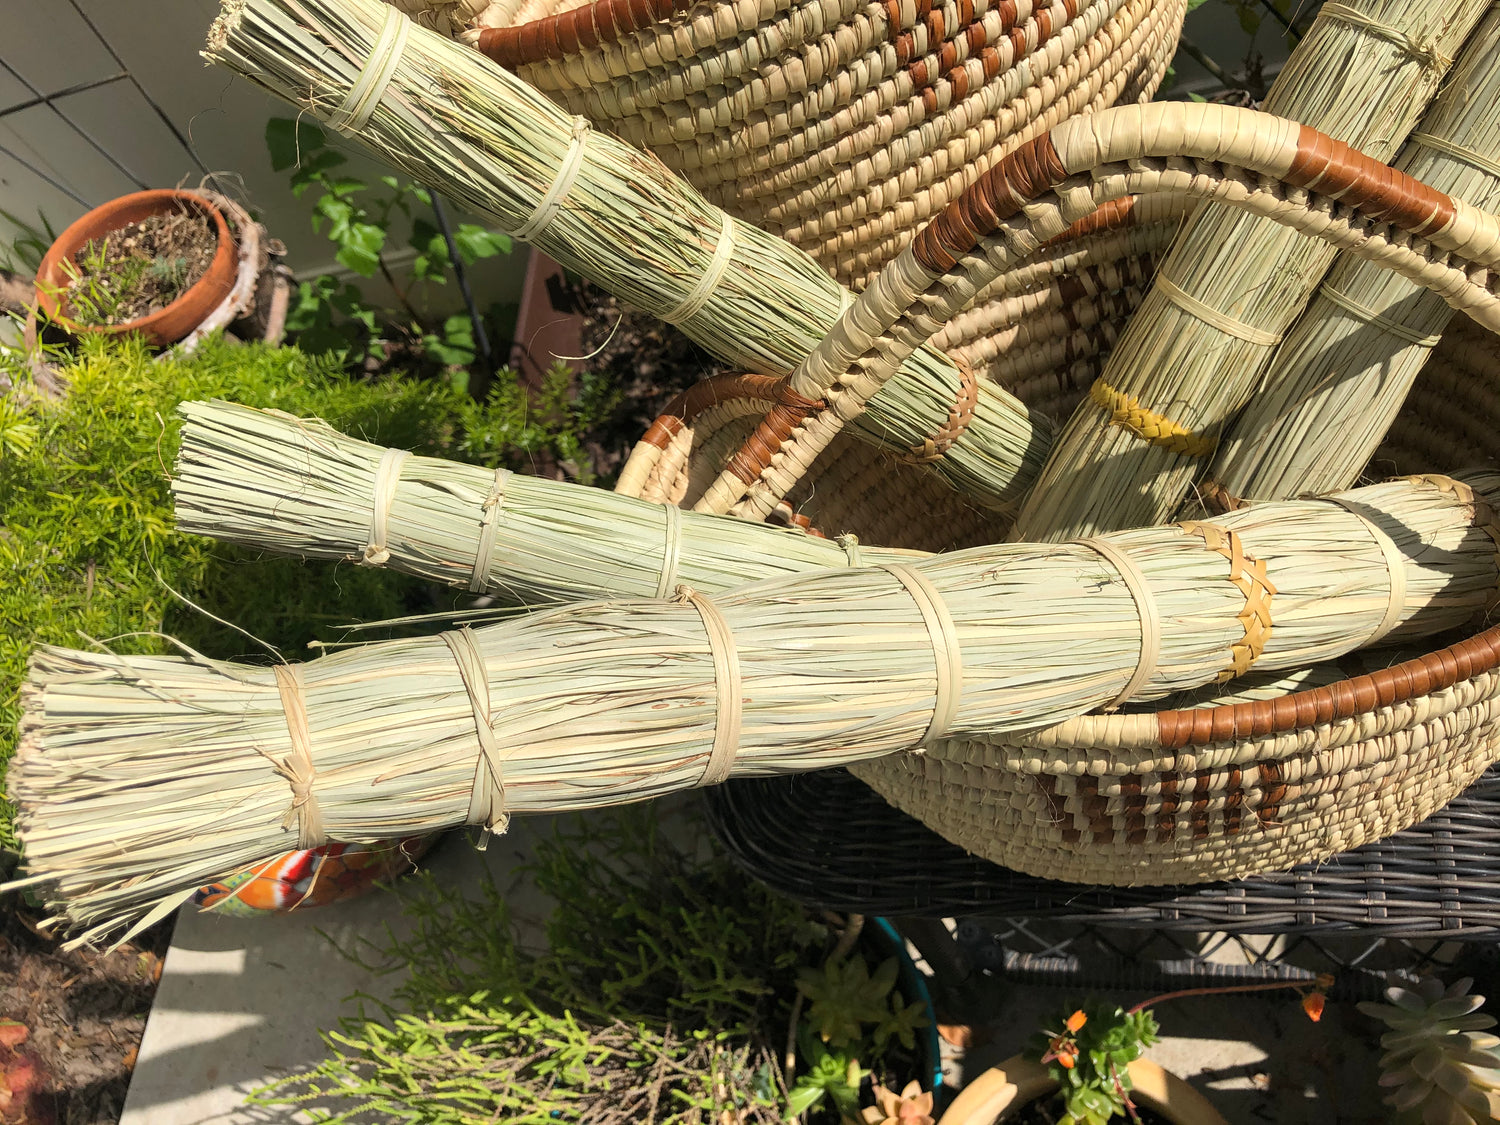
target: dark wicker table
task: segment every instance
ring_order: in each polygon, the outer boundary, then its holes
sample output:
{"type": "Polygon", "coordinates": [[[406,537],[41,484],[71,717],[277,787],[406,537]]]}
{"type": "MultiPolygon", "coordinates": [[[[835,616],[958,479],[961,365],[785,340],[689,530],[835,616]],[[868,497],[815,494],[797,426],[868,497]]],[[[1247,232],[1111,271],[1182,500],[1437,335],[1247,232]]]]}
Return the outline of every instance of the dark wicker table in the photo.
{"type": "Polygon", "coordinates": [[[974,857],[891,806],[842,769],[784,778],[741,779],[705,792],[710,823],[717,837],[747,871],[785,894],[814,907],[895,918],[941,975],[970,979],[979,972],[1009,979],[1087,987],[1171,988],[1234,978],[1309,978],[1322,969],[1337,972],[1337,992],[1355,998],[1377,995],[1390,978],[1460,957],[1493,956],[1500,934],[1500,771],[1499,764],[1451,805],[1414,828],[1319,864],[1238,881],[1182,887],[1123,888],[1067,884],[1024,875],[974,857]],[[1211,955],[1230,941],[1242,947],[1242,964],[1223,964],[1211,955]],[[956,929],[936,920],[957,919],[956,929]]]}

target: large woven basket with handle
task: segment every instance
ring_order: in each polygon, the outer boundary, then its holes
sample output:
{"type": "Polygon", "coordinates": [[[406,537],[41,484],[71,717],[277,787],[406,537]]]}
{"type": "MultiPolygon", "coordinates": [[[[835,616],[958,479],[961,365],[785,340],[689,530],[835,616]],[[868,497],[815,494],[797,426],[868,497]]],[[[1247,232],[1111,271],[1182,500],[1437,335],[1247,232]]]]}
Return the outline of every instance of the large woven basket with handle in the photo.
{"type": "MultiPolygon", "coordinates": [[[[1466,637],[1438,650],[1308,690],[1270,687],[1249,700],[1081,717],[1028,735],[935,743],[922,752],[861,763],[851,770],[895,806],[977,855],[1039,877],[1125,886],[1211,881],[1320,860],[1406,828],[1449,802],[1495,760],[1500,729],[1500,631],[1481,619],[1466,637]]],[[[830,535],[853,528],[886,546],[933,546],[934,533],[915,530],[905,542],[890,496],[921,494],[914,469],[887,458],[887,486],[855,492],[858,504],[831,502],[817,484],[851,453],[842,426],[881,385],[881,370],[944,327],[945,322],[1088,208],[1120,196],[1125,185],[1186,187],[1228,199],[1253,175],[1266,212],[1328,237],[1318,181],[1337,183],[1341,244],[1428,282],[1457,262],[1483,263],[1446,288],[1449,298],[1494,321],[1500,223],[1308,132],[1284,136],[1284,154],[1250,172],[1235,164],[1237,151],[1270,152],[1265,132],[1229,111],[1152,110],[1138,134],[1116,113],[1100,131],[1064,128],[1003,163],[920,237],[847,314],[816,355],[784,384],[657,423],[622,485],[641,492],[650,476],[655,498],[713,507],[713,488],[728,481],[729,509],[754,517],[785,504],[830,535]],[[1222,164],[1194,155],[1194,173],[1178,178],[1170,169],[1209,135],[1222,164]],[[1428,238],[1445,241],[1433,216],[1464,233],[1448,248],[1427,252],[1428,238]],[[743,442],[754,406],[779,393],[777,401],[743,442]],[[1077,137],[1090,131],[1089,156],[1075,157],[1077,137]],[[810,378],[821,360],[826,379],[810,378]]],[[[1275,559],[1255,559],[1201,521],[1183,530],[1224,557],[1224,579],[1244,593],[1246,641],[1275,627],[1275,559]]],[[[1473,523],[1500,546],[1500,519],[1465,484],[1435,475],[1436,494],[1470,508],[1473,523]]],[[[929,526],[960,527],[952,505],[933,507],[929,526]]],[[[1150,615],[1142,604],[1142,661],[1149,664],[1150,615]]],[[[1132,563],[1122,557],[1111,563],[1129,585],[1132,563]]],[[[1366,519],[1373,540],[1390,542],[1386,530],[1366,519]]],[[[1461,354],[1470,360],[1484,349],[1468,340],[1461,354]]],[[[1254,658],[1234,661],[1233,676],[1249,670],[1254,658]]],[[[1488,459],[1498,449],[1492,434],[1480,448],[1488,459]]],[[[1450,381],[1462,366],[1440,365],[1450,381]]],[[[1119,271],[1113,291],[1130,287],[1119,271]]]]}
{"type": "Polygon", "coordinates": [[[922,223],[942,209],[1003,155],[1066,117],[1152,97],[1175,50],[1186,0],[946,0],[720,0],[695,4],[680,0],[493,0],[391,0],[420,20],[465,39],[586,120],[654,153],[726,210],[796,242],[844,282],[859,285],[902,249],[922,223]]]}

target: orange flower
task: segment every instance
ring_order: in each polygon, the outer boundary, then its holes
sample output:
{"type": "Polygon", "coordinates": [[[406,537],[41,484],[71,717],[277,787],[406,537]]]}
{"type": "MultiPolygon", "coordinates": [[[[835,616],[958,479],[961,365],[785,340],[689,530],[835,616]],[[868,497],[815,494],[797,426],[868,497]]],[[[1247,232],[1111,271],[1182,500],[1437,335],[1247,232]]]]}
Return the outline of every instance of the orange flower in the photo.
{"type": "Polygon", "coordinates": [[[1324,993],[1320,991],[1313,991],[1302,996],[1302,1008],[1310,1019],[1315,1022],[1320,1020],[1325,1007],[1326,998],[1324,993]]]}
{"type": "Polygon", "coordinates": [[[1075,1011],[1068,1019],[1065,1026],[1068,1032],[1076,1034],[1087,1023],[1087,1017],[1084,1011],[1080,1009],[1075,1011]]]}

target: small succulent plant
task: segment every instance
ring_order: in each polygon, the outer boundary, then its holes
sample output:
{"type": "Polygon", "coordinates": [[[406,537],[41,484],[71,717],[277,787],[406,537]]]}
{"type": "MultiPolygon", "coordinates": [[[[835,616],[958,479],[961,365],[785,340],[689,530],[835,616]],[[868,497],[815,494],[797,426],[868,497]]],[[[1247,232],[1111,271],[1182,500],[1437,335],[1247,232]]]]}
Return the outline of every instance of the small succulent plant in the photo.
{"type": "Polygon", "coordinates": [[[1437,978],[1425,978],[1412,988],[1391,987],[1386,994],[1391,1003],[1361,1002],[1358,1010],[1385,1023],[1390,1028],[1379,1041],[1386,1051],[1380,1060],[1380,1084],[1394,1089],[1384,1100],[1399,1113],[1398,1122],[1419,1122],[1423,1125],[1480,1125],[1491,1120],[1488,1091],[1500,1090],[1500,1038],[1486,1032],[1497,1023],[1493,1017],[1476,1011],[1484,1002],[1484,997],[1468,993],[1473,979],[1465,978],[1446,988],[1437,978]]]}

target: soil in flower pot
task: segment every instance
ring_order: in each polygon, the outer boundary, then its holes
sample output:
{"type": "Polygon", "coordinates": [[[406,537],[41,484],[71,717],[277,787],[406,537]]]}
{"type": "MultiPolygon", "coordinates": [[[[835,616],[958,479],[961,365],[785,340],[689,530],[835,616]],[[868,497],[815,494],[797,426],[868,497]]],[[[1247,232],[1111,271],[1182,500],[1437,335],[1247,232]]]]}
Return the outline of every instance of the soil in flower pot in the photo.
{"type": "Polygon", "coordinates": [[[183,206],[162,214],[149,216],[87,243],[67,270],[66,300],[73,320],[84,327],[109,327],[144,318],[167,307],[190,289],[207,271],[214,258],[218,240],[213,220],[200,209],[183,206]]]}
{"type": "MultiPolygon", "coordinates": [[[[1004,1125],[1055,1125],[1065,1114],[1065,1104],[1061,1093],[1055,1093],[1047,1097],[1034,1099],[1000,1118],[1004,1125]]],[[[1143,1105],[1136,1104],[1135,1111],[1140,1125],[1173,1125],[1170,1119],[1143,1105]]]]}

